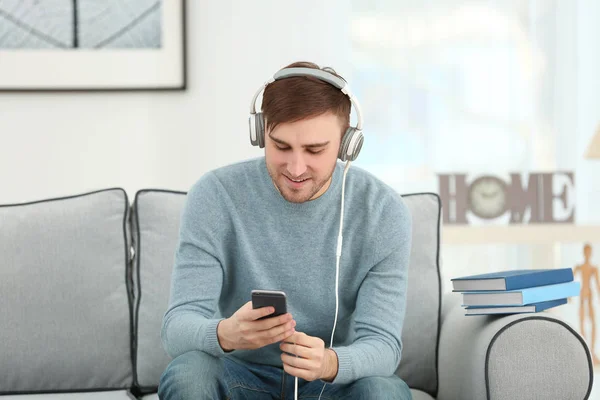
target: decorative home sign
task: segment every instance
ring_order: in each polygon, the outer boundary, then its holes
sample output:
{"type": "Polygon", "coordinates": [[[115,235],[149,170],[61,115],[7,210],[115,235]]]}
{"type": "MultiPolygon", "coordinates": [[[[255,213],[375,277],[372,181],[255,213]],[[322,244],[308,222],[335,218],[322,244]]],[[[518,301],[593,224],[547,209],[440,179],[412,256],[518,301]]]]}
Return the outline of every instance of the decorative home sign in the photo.
{"type": "Polygon", "coordinates": [[[443,207],[443,218],[445,224],[469,224],[470,219],[491,220],[508,216],[508,223],[513,224],[544,223],[573,223],[575,212],[574,192],[574,172],[555,172],[553,173],[530,173],[527,180],[523,179],[522,174],[518,173],[511,173],[508,181],[498,176],[488,175],[471,177],[465,174],[438,174],[439,184],[439,192],[443,207]]]}
{"type": "Polygon", "coordinates": [[[68,0],[46,1],[24,0],[0,0],[0,91],[115,90],[180,90],[186,88],[185,51],[185,0],[130,0],[124,1],[68,0]]]}

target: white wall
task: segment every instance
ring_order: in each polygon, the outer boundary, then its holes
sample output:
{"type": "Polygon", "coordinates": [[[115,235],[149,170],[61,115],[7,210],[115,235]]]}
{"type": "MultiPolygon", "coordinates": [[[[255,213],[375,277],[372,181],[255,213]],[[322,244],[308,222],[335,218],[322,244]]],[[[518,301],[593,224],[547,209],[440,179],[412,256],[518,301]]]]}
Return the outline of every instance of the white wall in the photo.
{"type": "Polygon", "coordinates": [[[275,71],[293,61],[306,60],[333,67],[348,78],[350,45],[347,25],[349,20],[350,2],[342,0],[329,1],[309,0],[298,2],[229,0],[209,1],[188,0],[188,91],[165,93],[28,93],[18,94],[0,93],[0,205],[75,194],[110,187],[122,187],[133,197],[138,189],[153,187],[186,191],[203,173],[218,166],[261,155],[263,150],[251,147],[248,137],[248,117],[250,100],[256,89],[275,71]]]}
{"type": "MultiPolygon", "coordinates": [[[[597,46],[597,39],[600,35],[600,3],[596,0],[578,0],[577,33],[581,38],[590,38],[588,43],[578,42],[576,65],[577,69],[574,81],[577,86],[577,97],[575,101],[577,109],[576,120],[573,124],[573,137],[576,138],[577,152],[581,155],[577,161],[578,183],[577,203],[578,211],[587,223],[600,224],[600,159],[585,159],[583,156],[586,152],[600,121],[600,80],[598,76],[600,69],[600,53],[597,46]],[[591,48],[590,43],[596,43],[595,48],[591,48]]],[[[565,102],[572,101],[568,98],[565,102]]]]}

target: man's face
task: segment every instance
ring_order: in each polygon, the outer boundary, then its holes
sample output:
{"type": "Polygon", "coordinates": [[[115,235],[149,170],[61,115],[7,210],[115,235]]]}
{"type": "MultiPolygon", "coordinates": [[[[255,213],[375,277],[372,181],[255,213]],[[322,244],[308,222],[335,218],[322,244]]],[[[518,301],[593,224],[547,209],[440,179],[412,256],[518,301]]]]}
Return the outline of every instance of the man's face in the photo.
{"type": "Polygon", "coordinates": [[[318,116],[290,123],[279,124],[276,128],[266,134],[265,154],[267,169],[276,187],[284,198],[289,202],[300,203],[317,198],[325,192],[329,186],[336,163],[343,128],[340,119],[332,113],[326,113],[318,116]]]}

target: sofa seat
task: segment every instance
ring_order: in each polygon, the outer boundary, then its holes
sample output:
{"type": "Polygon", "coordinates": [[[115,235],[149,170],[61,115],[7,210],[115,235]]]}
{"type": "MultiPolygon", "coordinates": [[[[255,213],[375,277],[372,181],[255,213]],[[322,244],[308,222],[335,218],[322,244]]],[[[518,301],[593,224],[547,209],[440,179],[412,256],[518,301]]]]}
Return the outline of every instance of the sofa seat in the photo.
{"type": "MultiPolygon", "coordinates": [[[[2,400],[133,400],[136,398],[127,391],[123,390],[124,391],[106,391],[90,392],[68,393],[40,394],[15,395],[1,396],[2,400]]],[[[158,399],[158,395],[154,398],[158,399]]]]}
{"type": "MultiPolygon", "coordinates": [[[[419,390],[411,389],[412,397],[413,395],[413,400],[436,400],[428,394],[419,390]]],[[[159,399],[157,394],[153,394],[142,397],[142,400],[159,400],[159,399]]]]}

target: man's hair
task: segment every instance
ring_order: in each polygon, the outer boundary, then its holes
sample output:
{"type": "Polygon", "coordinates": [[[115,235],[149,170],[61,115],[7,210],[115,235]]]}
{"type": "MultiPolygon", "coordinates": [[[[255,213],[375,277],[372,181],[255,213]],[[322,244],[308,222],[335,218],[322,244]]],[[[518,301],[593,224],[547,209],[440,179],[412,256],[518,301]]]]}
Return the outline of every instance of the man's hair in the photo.
{"type": "MultiPolygon", "coordinates": [[[[318,116],[327,112],[331,112],[339,117],[343,124],[342,134],[348,128],[350,121],[351,101],[341,90],[326,82],[310,76],[299,76],[278,80],[267,85],[263,93],[262,111],[266,124],[266,132],[270,131],[282,123],[294,122],[304,119],[318,116]]],[[[319,69],[319,65],[309,62],[295,62],[284,68],[301,67],[319,69]]],[[[323,68],[323,70],[343,79],[332,68],[323,68]]]]}

